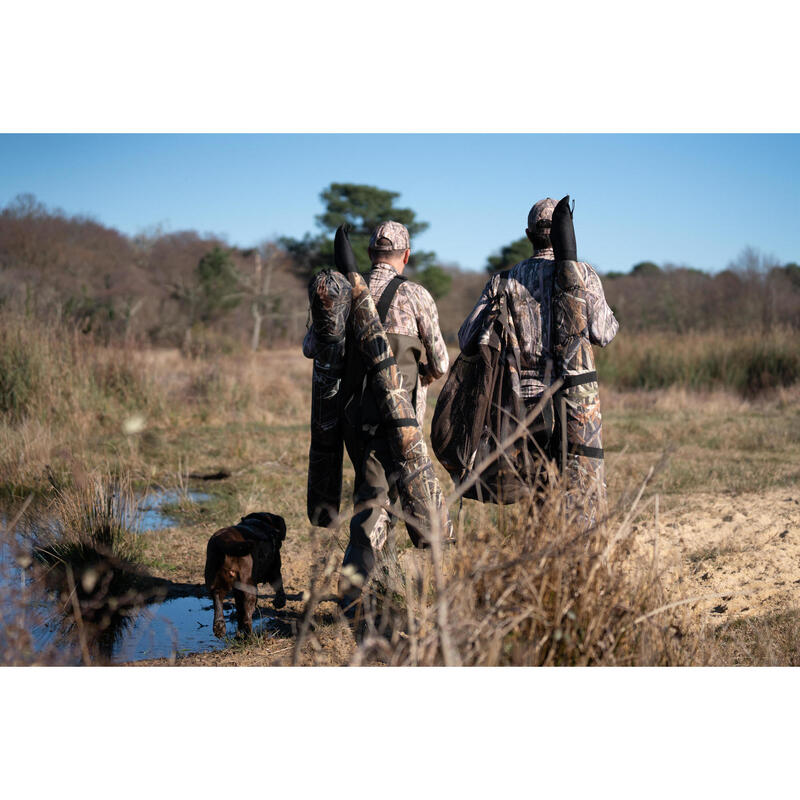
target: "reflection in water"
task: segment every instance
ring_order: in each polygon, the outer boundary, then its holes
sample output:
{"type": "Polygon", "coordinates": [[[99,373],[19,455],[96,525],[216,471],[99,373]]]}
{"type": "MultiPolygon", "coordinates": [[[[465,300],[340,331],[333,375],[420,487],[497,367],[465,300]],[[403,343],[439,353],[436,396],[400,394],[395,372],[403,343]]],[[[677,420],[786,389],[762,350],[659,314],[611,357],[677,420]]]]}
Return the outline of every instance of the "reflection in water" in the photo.
{"type": "MultiPolygon", "coordinates": [[[[148,606],[140,612],[114,652],[112,660],[117,663],[147,659],[168,658],[189,653],[216,650],[227,646],[228,642],[215,637],[212,632],[213,607],[210,598],[183,597],[148,606]]],[[[267,607],[255,609],[253,623],[254,633],[264,635],[277,634],[281,627],[279,621],[267,614],[267,607]]],[[[231,638],[236,635],[236,620],[235,609],[232,603],[226,605],[227,636],[231,638]]]]}
{"type": "MultiPolygon", "coordinates": [[[[111,615],[100,630],[94,629],[88,621],[82,620],[82,630],[78,630],[72,608],[63,606],[55,595],[44,597],[40,595],[35,608],[29,608],[25,622],[32,637],[32,650],[41,656],[46,655],[45,662],[77,665],[88,661],[94,664],[116,664],[163,658],[171,659],[185,654],[222,649],[229,645],[229,641],[215,637],[212,632],[213,607],[210,598],[192,597],[179,597],[148,605],[130,612],[111,615]]],[[[255,635],[280,636],[286,633],[287,623],[271,615],[271,606],[264,606],[254,611],[253,630],[255,635]]],[[[225,603],[226,637],[233,640],[237,631],[235,607],[233,603],[225,603]]]]}
{"type": "MultiPolygon", "coordinates": [[[[89,637],[86,643],[91,663],[119,664],[144,660],[165,658],[169,659],[190,653],[211,651],[226,647],[230,642],[214,637],[211,625],[213,610],[210,598],[180,597],[145,606],[129,616],[118,616],[95,638],[89,637]]],[[[57,645],[67,663],[82,664],[82,657],[78,634],[72,615],[67,612],[56,612],[48,626],[36,630],[37,644],[52,647],[57,645]]],[[[254,612],[254,633],[262,635],[280,635],[285,624],[267,614],[267,607],[254,612]]],[[[235,607],[232,603],[226,605],[227,637],[232,639],[236,633],[235,607]]]]}

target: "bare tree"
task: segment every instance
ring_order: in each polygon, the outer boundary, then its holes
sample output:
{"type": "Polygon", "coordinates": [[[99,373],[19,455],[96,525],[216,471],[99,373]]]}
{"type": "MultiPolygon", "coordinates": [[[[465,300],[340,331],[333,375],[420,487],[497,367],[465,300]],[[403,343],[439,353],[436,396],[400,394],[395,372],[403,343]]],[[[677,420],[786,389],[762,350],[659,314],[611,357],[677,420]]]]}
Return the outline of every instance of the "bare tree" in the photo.
{"type": "Polygon", "coordinates": [[[272,292],[272,281],[276,266],[285,267],[287,258],[285,251],[280,248],[272,242],[263,242],[260,247],[252,251],[245,251],[241,254],[247,259],[252,253],[253,265],[253,274],[239,272],[239,282],[242,290],[250,298],[250,309],[253,320],[253,326],[251,338],[251,350],[256,351],[259,346],[264,318],[272,315],[271,308],[275,299],[272,292]]]}
{"type": "MultiPolygon", "coordinates": [[[[267,258],[265,269],[261,252],[257,249],[254,253],[253,293],[250,307],[253,318],[253,330],[251,340],[251,350],[256,351],[259,345],[262,323],[266,310],[266,301],[269,295],[271,280],[275,264],[275,259],[271,257],[267,258]]],[[[266,249],[271,246],[267,245],[266,249]]]]}

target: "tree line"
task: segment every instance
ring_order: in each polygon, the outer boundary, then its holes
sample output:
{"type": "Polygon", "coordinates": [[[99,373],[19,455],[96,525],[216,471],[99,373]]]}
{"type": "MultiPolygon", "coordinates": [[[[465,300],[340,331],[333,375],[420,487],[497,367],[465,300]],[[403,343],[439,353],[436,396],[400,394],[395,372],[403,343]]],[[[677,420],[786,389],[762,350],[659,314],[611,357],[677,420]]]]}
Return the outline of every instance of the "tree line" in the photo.
{"type": "MultiPolygon", "coordinates": [[[[398,205],[399,193],[361,184],[333,183],[320,194],[325,210],[315,220],[317,231],[298,238],[285,237],[243,249],[213,236],[190,231],[166,232],[157,228],[130,237],[91,218],[48,208],[31,195],[20,195],[0,211],[0,307],[37,317],[48,324],[63,323],[107,343],[122,341],[159,346],[179,346],[191,354],[213,349],[298,344],[307,323],[307,284],[315,272],[332,264],[333,231],[345,221],[353,227],[352,242],[360,268],[368,269],[367,245],[370,232],[380,220],[391,218],[406,224],[413,239],[430,226],[412,210],[398,205]]],[[[629,272],[602,275],[607,298],[624,329],[673,331],[800,326],[800,267],[796,264],[782,264],[747,247],[727,269],[713,275],[688,267],[642,261],[629,272]]],[[[443,264],[433,252],[412,250],[408,276],[426,286],[437,301],[442,329],[448,342],[454,345],[460,324],[476,301],[489,272],[509,267],[533,254],[526,238],[500,248],[487,261],[484,274],[443,264]]]]}

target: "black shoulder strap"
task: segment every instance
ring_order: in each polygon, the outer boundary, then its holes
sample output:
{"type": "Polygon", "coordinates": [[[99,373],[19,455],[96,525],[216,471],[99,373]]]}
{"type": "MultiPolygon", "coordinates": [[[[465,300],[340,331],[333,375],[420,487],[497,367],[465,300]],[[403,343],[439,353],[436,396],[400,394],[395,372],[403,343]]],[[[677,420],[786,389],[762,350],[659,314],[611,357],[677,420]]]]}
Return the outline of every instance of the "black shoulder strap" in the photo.
{"type": "Polygon", "coordinates": [[[382,293],[376,306],[377,312],[382,325],[385,325],[386,319],[390,305],[399,287],[406,279],[401,275],[397,275],[387,284],[382,293]]]}

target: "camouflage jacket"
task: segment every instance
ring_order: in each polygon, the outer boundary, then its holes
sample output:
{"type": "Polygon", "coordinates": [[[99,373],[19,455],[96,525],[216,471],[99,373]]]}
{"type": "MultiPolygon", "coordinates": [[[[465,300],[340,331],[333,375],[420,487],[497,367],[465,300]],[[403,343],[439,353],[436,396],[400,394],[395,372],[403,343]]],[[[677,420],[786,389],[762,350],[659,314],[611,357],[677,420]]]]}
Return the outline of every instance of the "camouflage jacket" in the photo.
{"type": "MultiPolygon", "coordinates": [[[[428,384],[445,374],[449,367],[449,355],[439,325],[438,312],[434,301],[429,292],[419,284],[406,279],[399,287],[388,309],[385,327],[386,332],[417,337],[423,345],[427,360],[424,365],[424,374],[417,388],[417,417],[421,425],[424,418],[428,384]]],[[[373,298],[377,303],[384,289],[398,273],[390,264],[379,263],[373,266],[366,279],[373,298]]],[[[317,347],[312,326],[308,331],[303,343],[303,354],[312,359],[317,347]]]]}
{"type": "MultiPolygon", "coordinates": [[[[522,396],[527,399],[537,398],[546,389],[547,365],[552,359],[552,300],[555,262],[552,248],[535,251],[533,257],[517,264],[510,270],[506,289],[510,318],[514,324],[520,348],[522,396]]],[[[616,335],[619,325],[606,301],[599,277],[592,267],[584,262],[577,262],[583,275],[588,298],[589,339],[592,344],[606,346],[616,335]]],[[[480,333],[484,313],[497,293],[500,278],[498,273],[488,281],[476,305],[459,330],[459,344],[462,350],[466,349],[480,333]]],[[[554,376],[552,368],[550,382],[554,376]]]]}

